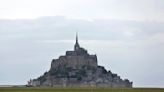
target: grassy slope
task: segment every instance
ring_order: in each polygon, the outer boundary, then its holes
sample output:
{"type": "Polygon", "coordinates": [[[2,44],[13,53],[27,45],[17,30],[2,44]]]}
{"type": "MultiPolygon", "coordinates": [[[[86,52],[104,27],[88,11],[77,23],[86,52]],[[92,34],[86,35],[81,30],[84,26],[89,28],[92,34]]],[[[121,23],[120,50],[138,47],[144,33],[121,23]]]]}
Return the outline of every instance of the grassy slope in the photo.
{"type": "Polygon", "coordinates": [[[112,88],[113,89],[107,88],[31,88],[23,87],[25,88],[21,87],[19,88],[17,87],[3,88],[1,86],[0,91],[1,92],[164,92],[164,89],[156,88],[138,88],[126,89],[112,88]]]}

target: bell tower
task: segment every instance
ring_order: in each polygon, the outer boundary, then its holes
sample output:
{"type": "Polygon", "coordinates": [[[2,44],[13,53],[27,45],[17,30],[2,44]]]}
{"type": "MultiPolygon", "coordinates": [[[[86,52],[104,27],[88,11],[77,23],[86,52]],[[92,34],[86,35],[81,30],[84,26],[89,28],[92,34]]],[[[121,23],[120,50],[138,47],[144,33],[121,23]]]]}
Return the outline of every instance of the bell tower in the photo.
{"type": "Polygon", "coordinates": [[[77,51],[80,47],[79,43],[78,42],[78,33],[76,33],[76,42],[74,46],[74,51],[77,51]]]}

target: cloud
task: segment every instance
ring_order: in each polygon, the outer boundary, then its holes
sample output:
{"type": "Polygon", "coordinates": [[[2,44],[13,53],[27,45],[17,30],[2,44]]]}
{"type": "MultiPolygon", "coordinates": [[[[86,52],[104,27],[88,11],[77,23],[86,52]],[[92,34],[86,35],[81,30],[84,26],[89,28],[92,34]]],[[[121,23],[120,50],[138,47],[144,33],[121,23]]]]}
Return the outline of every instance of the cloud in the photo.
{"type": "Polygon", "coordinates": [[[89,21],[78,19],[70,19],[66,17],[58,16],[56,17],[44,17],[32,20],[0,20],[0,41],[1,45],[0,50],[0,65],[1,69],[0,71],[1,75],[0,82],[2,84],[24,84],[31,78],[35,78],[39,76],[45,72],[49,70],[51,61],[54,58],[58,58],[59,55],[64,55],[66,50],[73,50],[73,46],[75,41],[75,36],[77,29],[79,34],[79,39],[80,45],[88,50],[91,54],[97,54],[98,58],[99,64],[104,66],[108,69],[124,78],[128,78],[134,82],[134,86],[157,87],[162,87],[164,82],[162,81],[164,77],[162,68],[164,63],[163,60],[164,47],[164,43],[163,39],[164,35],[163,31],[164,27],[164,23],[162,22],[143,21],[115,20],[97,20],[89,21]],[[154,84],[154,80],[159,83],[154,84]],[[157,80],[156,76],[160,76],[157,80]]]}
{"type": "Polygon", "coordinates": [[[83,19],[87,20],[102,19],[110,19],[127,20],[146,21],[164,21],[164,17],[163,9],[164,11],[163,5],[164,1],[162,0],[132,0],[134,1],[128,0],[123,0],[125,1],[119,0],[93,0],[95,1],[89,0],[59,0],[61,1],[55,0],[27,0],[6,0],[4,1],[0,1],[0,18],[3,19],[34,19],[38,17],[45,16],[54,16],[61,15],[66,16],[72,19],[83,19]]]}

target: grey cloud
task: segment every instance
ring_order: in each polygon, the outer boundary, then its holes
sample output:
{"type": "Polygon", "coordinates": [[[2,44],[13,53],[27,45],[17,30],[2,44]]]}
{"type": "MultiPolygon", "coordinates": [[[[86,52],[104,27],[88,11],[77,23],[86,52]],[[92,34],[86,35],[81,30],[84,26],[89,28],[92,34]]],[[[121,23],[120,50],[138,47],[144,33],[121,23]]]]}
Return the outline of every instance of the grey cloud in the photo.
{"type": "Polygon", "coordinates": [[[49,70],[51,61],[52,58],[56,58],[60,55],[64,55],[66,50],[72,50],[74,43],[76,31],[78,31],[79,35],[80,44],[84,47],[89,50],[90,53],[96,53],[98,56],[99,64],[104,66],[114,72],[119,74],[124,78],[128,78],[134,82],[134,86],[154,86],[158,87],[164,85],[162,80],[164,80],[163,70],[162,70],[164,62],[163,54],[164,52],[164,43],[163,39],[164,35],[164,22],[137,21],[115,20],[98,20],[90,21],[73,19],[69,19],[64,17],[59,16],[57,17],[46,17],[40,18],[33,20],[0,20],[0,68],[1,66],[0,74],[2,74],[0,78],[0,84],[25,84],[28,79],[34,78],[40,75],[45,71],[49,70]],[[158,80],[155,76],[159,76],[158,80]],[[157,81],[159,83],[153,83],[157,81]]]}

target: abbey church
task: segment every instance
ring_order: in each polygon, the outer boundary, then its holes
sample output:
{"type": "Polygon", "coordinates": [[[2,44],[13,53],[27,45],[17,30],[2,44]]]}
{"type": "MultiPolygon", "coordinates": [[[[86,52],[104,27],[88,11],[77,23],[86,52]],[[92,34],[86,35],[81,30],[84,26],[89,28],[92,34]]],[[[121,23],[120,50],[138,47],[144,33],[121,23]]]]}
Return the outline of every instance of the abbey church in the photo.
{"type": "Polygon", "coordinates": [[[103,66],[99,66],[98,64],[97,57],[96,55],[90,55],[84,48],[80,47],[79,43],[78,42],[78,37],[76,34],[76,40],[73,51],[66,51],[66,55],[61,56],[57,59],[53,59],[51,63],[51,67],[49,71],[44,73],[44,74],[37,78],[32,80],[28,81],[28,86],[33,86],[37,87],[38,86],[57,87],[100,87],[121,88],[131,88],[132,86],[132,82],[131,82],[127,79],[121,79],[118,75],[106,70],[103,66]]]}
{"type": "Polygon", "coordinates": [[[78,42],[78,39],[76,35],[76,42],[74,46],[74,51],[66,51],[66,55],[64,56],[60,56],[59,59],[53,59],[51,67],[52,69],[56,69],[60,67],[67,67],[67,68],[69,67],[73,69],[81,69],[86,66],[86,67],[95,68],[97,67],[97,56],[95,55],[89,55],[87,51],[88,50],[86,50],[83,48],[81,48],[78,42]]]}

